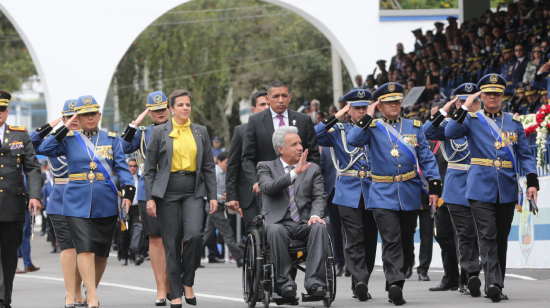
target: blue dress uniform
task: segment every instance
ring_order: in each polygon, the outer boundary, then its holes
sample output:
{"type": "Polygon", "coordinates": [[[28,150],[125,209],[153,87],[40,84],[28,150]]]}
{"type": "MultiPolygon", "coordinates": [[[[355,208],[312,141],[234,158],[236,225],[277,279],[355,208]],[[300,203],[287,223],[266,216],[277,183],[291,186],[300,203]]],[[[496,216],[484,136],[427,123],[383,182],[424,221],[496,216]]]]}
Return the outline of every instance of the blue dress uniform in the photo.
{"type": "MultiPolygon", "coordinates": [[[[494,73],[499,73],[505,79],[506,83],[506,89],[508,90],[512,90],[514,89],[513,80],[513,75],[515,64],[518,62],[515,62],[512,56],[509,60],[504,62],[500,64],[500,68],[501,69],[494,73]]],[[[513,52],[514,47],[509,44],[510,43],[505,43],[503,47],[502,53],[504,53],[513,52]]]]}
{"type": "MultiPolygon", "coordinates": [[[[396,304],[403,303],[402,290],[404,283],[404,271],[412,263],[413,239],[416,220],[421,203],[421,194],[422,184],[416,167],[417,163],[410,157],[413,148],[424,176],[429,179],[429,187],[430,193],[440,195],[441,191],[441,183],[437,163],[424,136],[421,122],[398,118],[393,121],[385,118],[374,120],[368,113],[351,130],[348,135],[348,141],[350,145],[358,147],[368,145],[371,153],[371,169],[373,182],[369,190],[368,209],[373,209],[375,217],[383,244],[383,261],[386,278],[386,288],[389,292],[390,299],[396,304]],[[392,130],[398,132],[400,140],[397,144],[392,130]]],[[[399,83],[387,83],[377,89],[373,96],[382,102],[402,100],[404,89],[399,83]]]]}
{"type": "MultiPolygon", "coordinates": [[[[352,287],[355,291],[355,295],[362,301],[369,299],[368,288],[367,288],[370,275],[373,271],[376,255],[378,231],[372,210],[366,210],[366,202],[369,198],[369,192],[371,181],[368,149],[366,145],[357,148],[352,146],[347,142],[346,137],[355,124],[353,122],[344,124],[338,122],[337,118],[333,115],[315,126],[317,136],[319,144],[324,147],[330,147],[332,159],[338,161],[338,177],[336,183],[333,203],[339,206],[340,216],[346,237],[345,250],[346,265],[352,276],[352,287]]],[[[364,89],[354,89],[343,97],[352,107],[367,106],[372,98],[372,94],[364,89]]]]}
{"type": "MultiPolygon", "coordinates": [[[[454,236],[458,237],[458,247],[461,272],[460,280],[448,281],[449,287],[455,287],[460,283],[460,289],[464,294],[469,277],[478,276],[480,271],[479,262],[479,252],[476,237],[475,226],[470,207],[466,196],[466,189],[467,173],[470,166],[470,151],[467,138],[452,139],[445,137],[445,130],[450,120],[444,111],[440,110],[430,117],[430,121],[425,122],[424,133],[428,140],[441,140],[442,151],[444,158],[449,162],[445,178],[442,198],[444,202],[436,212],[436,238],[442,249],[442,257],[446,274],[452,271],[458,274],[457,267],[457,250],[454,236]],[[456,234],[453,236],[453,230],[443,231],[449,225],[453,226],[456,234]],[[453,264],[445,264],[450,262],[453,264]]],[[[465,83],[456,88],[453,94],[463,101],[469,96],[478,92],[477,85],[470,83],[465,83]]]]}
{"type": "MultiPolygon", "coordinates": [[[[122,148],[120,138],[114,133],[110,133],[96,129],[92,131],[86,131],[82,129],[78,131],[71,131],[64,125],[59,131],[45,139],[39,149],[42,154],[51,157],[66,156],[69,179],[63,195],[63,214],[66,218],[77,252],[92,252],[101,257],[108,257],[112,237],[119,212],[117,200],[119,196],[114,190],[110,183],[114,183],[113,172],[118,176],[120,184],[123,189],[121,197],[132,200],[135,194],[135,190],[133,178],[128,168],[122,148]],[[92,144],[87,146],[86,138],[92,144]],[[94,234],[93,238],[89,234],[94,234]]],[[[92,96],[82,96],[78,98],[75,110],[79,115],[90,113],[99,112],[99,106],[92,96]]]]}
{"type": "Polygon", "coordinates": [[[524,98],[517,111],[518,115],[526,115],[534,112],[534,110],[538,111],[539,108],[540,110],[540,106],[534,106],[528,101],[527,96],[533,95],[537,94],[539,90],[536,86],[526,85],[524,88],[524,98]]]}
{"type": "MultiPolygon", "coordinates": [[[[466,184],[466,193],[477,228],[482,264],[485,271],[485,287],[487,296],[494,301],[501,301],[501,290],[504,286],[504,279],[506,267],[506,254],[508,237],[511,227],[515,206],[518,201],[518,179],[516,174],[515,159],[519,162],[527,179],[527,187],[539,187],[535,159],[529,149],[527,140],[519,117],[499,111],[491,113],[485,110],[469,114],[463,105],[455,113],[447,125],[445,131],[445,137],[452,139],[467,137],[471,155],[471,161],[466,184]]],[[[482,92],[502,94],[506,86],[506,80],[500,75],[493,74],[482,77],[477,86],[482,92]]],[[[477,277],[470,277],[468,284],[470,291],[478,293],[481,283],[477,277]]]]}
{"type": "MultiPolygon", "coordinates": [[[[124,154],[130,154],[136,152],[136,157],[141,164],[143,164],[146,158],[147,147],[153,128],[164,123],[154,123],[146,127],[142,126],[137,127],[132,124],[128,126],[121,136],[123,139],[122,146],[124,154]]],[[[160,231],[160,224],[159,219],[148,215],[146,209],[146,200],[144,184],[144,176],[143,175],[139,178],[137,196],[139,212],[144,229],[145,235],[150,236],[161,236],[160,231]]],[[[149,93],[146,106],[151,111],[166,109],[169,106],[165,94],[161,91],[149,93]]],[[[129,210],[132,211],[133,207],[129,210]]]]}
{"type": "MultiPolygon", "coordinates": [[[[69,180],[67,165],[67,160],[65,156],[57,157],[46,157],[50,168],[50,172],[54,178],[54,185],[49,197],[46,212],[51,220],[61,251],[74,248],[74,244],[65,219],[63,215],[63,197],[66,186],[69,180]]],[[[48,123],[43,126],[38,128],[29,135],[36,153],[42,155],[40,151],[40,147],[45,138],[50,134],[53,129],[48,123]]],[[[66,101],[63,108],[62,115],[70,117],[75,113],[74,109],[76,106],[76,99],[71,99],[66,101]]]]}

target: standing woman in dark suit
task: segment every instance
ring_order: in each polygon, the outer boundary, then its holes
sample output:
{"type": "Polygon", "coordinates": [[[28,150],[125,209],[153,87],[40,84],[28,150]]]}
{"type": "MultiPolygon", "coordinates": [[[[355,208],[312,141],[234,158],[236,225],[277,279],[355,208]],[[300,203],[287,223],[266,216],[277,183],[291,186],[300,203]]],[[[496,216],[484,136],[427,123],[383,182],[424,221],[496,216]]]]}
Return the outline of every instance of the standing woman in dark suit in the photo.
{"type": "Polygon", "coordinates": [[[165,124],[154,127],[149,142],[145,167],[145,190],[147,201],[147,211],[150,216],[159,217],[161,225],[161,235],[165,249],[169,285],[172,301],[171,307],[177,308],[182,307],[181,297],[185,295],[186,304],[196,305],[196,300],[192,287],[194,283],[195,272],[200,264],[201,251],[203,244],[201,232],[203,217],[203,198],[207,197],[210,203],[210,213],[216,212],[217,205],[215,165],[211,151],[210,139],[206,127],[192,123],[189,118],[191,113],[191,94],[185,90],[176,90],[169,97],[169,107],[173,116],[172,120],[165,124]],[[184,242],[183,251],[181,246],[182,238],[184,242]],[[185,294],[181,293],[184,288],[185,294]]]}

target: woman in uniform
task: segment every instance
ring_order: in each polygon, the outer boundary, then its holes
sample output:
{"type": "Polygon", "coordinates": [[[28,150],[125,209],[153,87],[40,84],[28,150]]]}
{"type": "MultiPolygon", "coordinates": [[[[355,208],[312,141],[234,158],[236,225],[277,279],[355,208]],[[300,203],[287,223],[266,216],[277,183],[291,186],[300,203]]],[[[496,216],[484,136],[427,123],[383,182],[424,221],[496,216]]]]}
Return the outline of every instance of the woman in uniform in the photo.
{"type": "MultiPolygon", "coordinates": [[[[147,147],[153,128],[156,126],[164,124],[169,120],[167,99],[165,95],[162,91],[157,91],[149,94],[146,106],[148,108],[143,112],[130,124],[122,135],[123,140],[122,145],[125,154],[130,154],[137,151],[136,156],[139,160],[144,161],[147,156],[147,147]],[[149,114],[153,123],[146,127],[140,126],[146,114],[149,114]]],[[[169,298],[169,290],[166,269],[166,263],[165,252],[161,236],[160,224],[159,219],[149,216],[146,209],[146,200],[144,186],[144,177],[143,173],[139,180],[137,196],[138,200],[139,211],[145,235],[149,238],[149,253],[154,274],[157,286],[157,297],[155,303],[156,306],[162,306],[166,305],[166,299],[169,298]]]]}
{"type": "Polygon", "coordinates": [[[160,217],[161,231],[166,257],[168,277],[172,301],[171,308],[182,308],[181,296],[185,295],[186,304],[196,305],[196,299],[193,290],[195,272],[200,264],[202,244],[201,229],[203,218],[203,198],[210,200],[210,213],[216,212],[217,205],[215,165],[211,150],[210,138],[205,127],[190,122],[191,106],[191,94],[184,90],[176,90],[169,97],[169,106],[173,116],[172,120],[165,124],[154,127],[149,142],[145,164],[145,190],[147,201],[147,213],[153,217],[160,217]],[[182,238],[184,243],[182,252],[182,238]]]}
{"type": "Polygon", "coordinates": [[[51,136],[46,138],[38,150],[45,155],[51,157],[66,156],[69,178],[64,192],[63,201],[63,212],[76,249],[78,268],[87,291],[87,303],[90,308],[98,307],[99,303],[96,288],[100,281],[106,266],[112,238],[115,228],[119,212],[118,203],[119,193],[115,185],[116,180],[114,174],[118,175],[120,186],[123,187],[121,195],[122,201],[122,207],[126,207],[126,212],[130,206],[135,194],[134,180],[128,168],[121,145],[121,139],[114,133],[98,130],[98,124],[101,118],[99,106],[94,98],[88,95],[79,97],[75,109],[76,114],[51,136]],[[69,131],[70,124],[78,116],[82,129],[77,131],[69,131]]]}
{"type": "MultiPolygon", "coordinates": [[[[63,215],[63,196],[66,185],[69,179],[67,167],[67,160],[65,156],[47,158],[51,173],[54,177],[54,184],[53,191],[49,194],[48,205],[45,211],[51,220],[55,234],[61,250],[60,257],[60,262],[66,289],[65,302],[65,308],[78,307],[87,307],[81,292],[81,285],[82,279],[76,265],[76,252],[72,237],[69,231],[65,217],[63,215]]],[[[30,137],[37,154],[41,154],[39,148],[46,137],[61,120],[66,124],[69,130],[78,130],[82,127],[76,117],[71,122],[67,122],[75,115],[76,99],[66,100],[62,113],[62,117],[40,127],[31,133],[30,137]]]]}

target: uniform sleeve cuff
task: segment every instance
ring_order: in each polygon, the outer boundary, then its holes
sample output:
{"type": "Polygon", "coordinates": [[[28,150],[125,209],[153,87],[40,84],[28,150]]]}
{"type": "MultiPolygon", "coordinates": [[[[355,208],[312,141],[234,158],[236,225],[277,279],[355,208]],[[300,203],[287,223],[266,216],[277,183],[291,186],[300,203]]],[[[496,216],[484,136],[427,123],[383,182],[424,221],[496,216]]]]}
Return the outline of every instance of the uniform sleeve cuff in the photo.
{"type": "Polygon", "coordinates": [[[121,136],[122,136],[123,140],[129,143],[131,143],[137,131],[137,127],[135,127],[135,125],[130,124],[126,129],[121,136]]]}
{"type": "Polygon", "coordinates": [[[432,195],[436,195],[441,196],[442,187],[442,183],[440,179],[429,180],[429,194],[432,195]]]}
{"type": "Polygon", "coordinates": [[[322,124],[326,126],[325,127],[327,130],[333,127],[338,121],[338,119],[334,116],[336,115],[333,115],[328,118],[322,121],[322,124]]]}
{"type": "Polygon", "coordinates": [[[432,126],[436,127],[437,128],[441,124],[445,117],[446,116],[446,112],[442,110],[438,110],[434,115],[430,116],[430,121],[432,122],[432,126]],[[445,114],[443,114],[444,112],[445,114]]]}
{"type": "Polygon", "coordinates": [[[456,121],[461,124],[463,123],[465,119],[468,112],[468,110],[463,108],[458,108],[453,115],[452,119],[456,121]]]}
{"type": "Polygon", "coordinates": [[[136,188],[132,185],[124,185],[122,193],[123,198],[126,199],[133,201],[136,192],[136,188]]]}
{"type": "Polygon", "coordinates": [[[36,129],[36,132],[40,133],[38,134],[41,139],[45,138],[53,129],[50,125],[49,123],[46,124],[36,129]]]}
{"type": "Polygon", "coordinates": [[[69,129],[65,126],[63,124],[62,128],[55,133],[55,138],[58,142],[62,142],[66,136],[69,132],[69,129]]]}
{"type": "Polygon", "coordinates": [[[373,120],[373,118],[371,115],[367,114],[362,118],[360,119],[358,123],[356,123],[357,126],[365,130],[367,129],[373,120]]]}
{"type": "Polygon", "coordinates": [[[536,187],[538,192],[538,190],[540,190],[539,184],[538,175],[534,173],[530,173],[526,175],[527,182],[527,186],[528,188],[532,187],[536,187]]]}

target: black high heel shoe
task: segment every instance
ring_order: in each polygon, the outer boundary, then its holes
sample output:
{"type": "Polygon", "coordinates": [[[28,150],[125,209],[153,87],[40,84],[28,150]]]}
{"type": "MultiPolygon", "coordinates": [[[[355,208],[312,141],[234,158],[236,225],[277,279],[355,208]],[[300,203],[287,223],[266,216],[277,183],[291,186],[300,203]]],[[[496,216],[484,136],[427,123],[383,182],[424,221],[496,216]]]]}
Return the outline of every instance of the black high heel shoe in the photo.
{"type": "Polygon", "coordinates": [[[155,306],[166,306],[166,299],[161,299],[159,300],[155,300],[155,306]]]}
{"type": "Polygon", "coordinates": [[[182,304],[171,304],[170,307],[173,308],[182,308],[182,304]]]}
{"type": "Polygon", "coordinates": [[[78,307],[86,307],[87,305],[85,301],[83,302],[75,302],[74,308],[75,306],[75,308],[78,307]]]}
{"type": "Polygon", "coordinates": [[[192,297],[194,298],[185,298],[186,303],[190,305],[196,306],[197,304],[197,302],[196,297],[192,297]]]}

